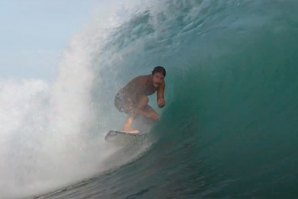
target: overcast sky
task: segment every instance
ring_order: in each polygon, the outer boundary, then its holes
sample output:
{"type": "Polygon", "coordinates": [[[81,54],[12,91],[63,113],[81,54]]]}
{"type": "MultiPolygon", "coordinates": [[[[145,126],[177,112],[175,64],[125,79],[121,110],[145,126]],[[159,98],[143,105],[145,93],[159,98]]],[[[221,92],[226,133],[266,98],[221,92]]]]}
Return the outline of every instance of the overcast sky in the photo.
{"type": "Polygon", "coordinates": [[[73,35],[80,31],[91,19],[95,6],[104,6],[103,1],[100,4],[100,0],[0,0],[0,78],[5,78],[9,77],[18,78],[31,78],[52,79],[55,75],[59,58],[71,39],[73,35]]]}

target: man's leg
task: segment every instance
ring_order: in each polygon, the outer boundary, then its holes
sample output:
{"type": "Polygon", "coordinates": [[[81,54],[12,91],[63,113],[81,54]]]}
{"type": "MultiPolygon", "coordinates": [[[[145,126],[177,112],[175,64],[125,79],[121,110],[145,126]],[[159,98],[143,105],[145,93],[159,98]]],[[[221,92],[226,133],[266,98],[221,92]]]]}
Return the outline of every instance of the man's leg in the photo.
{"type": "Polygon", "coordinates": [[[148,104],[149,100],[147,96],[140,96],[138,99],[137,105],[136,106],[132,104],[127,103],[127,106],[126,106],[128,110],[128,116],[123,126],[123,131],[127,132],[128,133],[138,133],[139,131],[133,128],[132,127],[133,122],[138,115],[142,115],[146,117],[146,112],[142,109],[144,109],[144,107],[148,106],[148,104]]]}
{"type": "Polygon", "coordinates": [[[139,131],[135,129],[132,128],[133,121],[134,121],[136,116],[139,115],[145,116],[144,117],[152,120],[155,121],[159,119],[159,115],[154,111],[152,107],[148,105],[149,99],[147,96],[140,96],[138,99],[137,107],[134,107],[134,110],[130,112],[126,121],[125,122],[122,130],[128,133],[138,133],[139,131]]]}
{"type": "Polygon", "coordinates": [[[123,126],[123,129],[121,129],[125,132],[134,134],[139,133],[139,130],[132,128],[133,120],[134,122],[136,115],[137,117],[137,107],[131,102],[133,101],[128,100],[126,103],[126,111],[125,111],[128,115],[128,116],[123,126]]]}
{"type": "Polygon", "coordinates": [[[147,118],[155,121],[159,119],[159,116],[154,110],[148,103],[149,102],[149,98],[146,96],[142,96],[139,98],[138,111],[139,115],[141,115],[147,118]]]}
{"type": "Polygon", "coordinates": [[[148,118],[154,121],[155,121],[159,120],[159,116],[157,112],[149,105],[147,105],[147,106],[143,108],[143,109],[147,116],[148,116],[150,117],[146,117],[148,118]]]}
{"type": "Polygon", "coordinates": [[[132,125],[135,118],[135,116],[129,115],[127,119],[124,124],[123,129],[124,132],[131,133],[139,133],[139,131],[135,129],[132,128],[132,125]]]}

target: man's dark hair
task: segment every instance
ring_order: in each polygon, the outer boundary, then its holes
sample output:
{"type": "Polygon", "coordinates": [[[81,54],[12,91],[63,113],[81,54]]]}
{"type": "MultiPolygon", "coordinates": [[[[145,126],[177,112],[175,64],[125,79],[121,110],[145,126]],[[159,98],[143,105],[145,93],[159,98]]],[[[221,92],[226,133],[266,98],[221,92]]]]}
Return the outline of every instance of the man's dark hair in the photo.
{"type": "Polygon", "coordinates": [[[158,72],[163,74],[164,78],[166,75],[166,71],[164,67],[160,66],[157,66],[153,69],[152,74],[153,75],[158,72]]]}

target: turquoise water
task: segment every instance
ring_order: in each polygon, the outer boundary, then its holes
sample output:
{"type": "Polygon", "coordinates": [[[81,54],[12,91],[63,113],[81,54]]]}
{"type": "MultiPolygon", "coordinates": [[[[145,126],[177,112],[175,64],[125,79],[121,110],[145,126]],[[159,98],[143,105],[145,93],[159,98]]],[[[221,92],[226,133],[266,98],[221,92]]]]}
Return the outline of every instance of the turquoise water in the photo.
{"type": "MultiPolygon", "coordinates": [[[[108,90],[111,80],[118,80],[114,87],[118,87],[134,76],[149,73],[155,65],[163,65],[167,68],[166,87],[166,97],[167,105],[161,114],[161,120],[153,127],[151,134],[154,140],[150,148],[134,161],[120,167],[47,196],[45,198],[298,198],[297,184],[298,166],[297,150],[298,142],[298,84],[297,80],[298,70],[298,1],[294,0],[279,1],[265,0],[260,1],[238,0],[208,0],[195,1],[173,0],[159,2],[144,10],[135,13],[108,36],[104,50],[94,56],[94,67],[100,86],[94,89],[94,98],[113,97],[116,90],[108,90]],[[97,69],[104,64],[105,71],[97,69]]],[[[107,101],[98,107],[110,110],[112,102],[107,101]]],[[[152,97],[151,104],[155,103],[152,97]]]]}

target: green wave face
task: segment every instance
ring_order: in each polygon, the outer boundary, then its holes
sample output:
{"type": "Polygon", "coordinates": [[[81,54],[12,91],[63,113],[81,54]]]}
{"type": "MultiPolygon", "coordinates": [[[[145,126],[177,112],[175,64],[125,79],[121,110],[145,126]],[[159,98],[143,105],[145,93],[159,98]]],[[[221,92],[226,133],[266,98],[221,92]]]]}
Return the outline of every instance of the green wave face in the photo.
{"type": "MultiPolygon", "coordinates": [[[[298,1],[182,1],[163,1],[158,7],[138,12],[128,21],[117,28],[108,40],[102,56],[107,60],[101,60],[107,70],[101,71],[100,75],[119,80],[114,84],[115,88],[119,87],[136,75],[149,74],[155,65],[163,65],[167,68],[166,87],[166,106],[162,112],[161,121],[155,125],[152,131],[157,141],[141,159],[126,167],[119,170],[116,175],[119,185],[118,190],[124,191],[128,185],[119,186],[126,181],[124,175],[129,173],[132,189],[130,193],[146,190],[142,193],[145,198],[170,198],[175,196],[180,198],[217,197],[295,197],[298,193],[293,187],[298,183],[296,176],[298,159],[296,155],[298,140],[297,132],[298,126],[298,84],[297,80],[298,68],[298,21],[298,1]]],[[[109,86],[109,80],[101,80],[101,87],[109,86]]],[[[156,108],[154,96],[150,102],[156,108]]],[[[105,96],[112,97],[115,89],[105,96]]]]}

